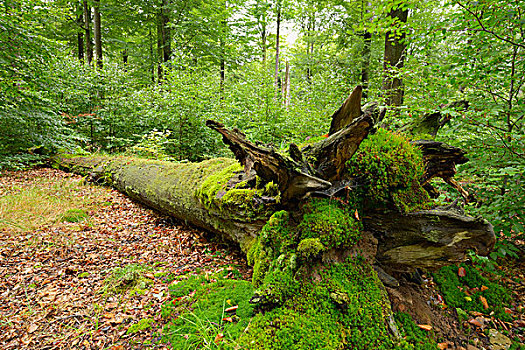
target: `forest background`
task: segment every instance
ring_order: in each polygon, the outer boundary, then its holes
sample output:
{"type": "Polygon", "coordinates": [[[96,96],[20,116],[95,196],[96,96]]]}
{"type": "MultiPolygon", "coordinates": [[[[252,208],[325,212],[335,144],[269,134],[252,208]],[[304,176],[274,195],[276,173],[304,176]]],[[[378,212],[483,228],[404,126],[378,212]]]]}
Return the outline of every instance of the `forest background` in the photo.
{"type": "MultiPolygon", "coordinates": [[[[523,230],[525,199],[523,188],[525,167],[524,123],[525,109],[525,6],[521,0],[435,1],[386,0],[382,1],[304,0],[140,0],[24,1],[4,0],[0,5],[0,169],[19,168],[45,160],[46,154],[65,151],[79,153],[91,152],[124,153],[175,161],[195,161],[230,154],[218,137],[204,125],[209,118],[243,130],[250,139],[280,147],[327,133],[331,115],[358,83],[364,87],[364,98],[390,107],[384,125],[394,130],[437,110],[448,117],[436,139],[467,150],[470,162],[459,170],[463,184],[478,200],[467,207],[472,215],[484,215],[506,240],[500,241],[490,258],[516,254],[512,242],[523,230]],[[448,107],[451,101],[468,100],[469,110],[458,111],[448,107]]],[[[446,191],[447,184],[436,184],[446,191]]]]}

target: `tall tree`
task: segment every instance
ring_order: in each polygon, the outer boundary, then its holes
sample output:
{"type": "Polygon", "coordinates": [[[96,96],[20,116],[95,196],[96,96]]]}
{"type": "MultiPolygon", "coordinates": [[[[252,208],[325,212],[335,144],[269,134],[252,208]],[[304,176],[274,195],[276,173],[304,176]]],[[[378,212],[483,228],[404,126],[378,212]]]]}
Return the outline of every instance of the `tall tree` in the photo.
{"type": "Polygon", "coordinates": [[[386,32],[385,39],[384,62],[384,72],[383,89],[385,93],[386,104],[392,106],[398,106],[402,105],[404,92],[401,78],[398,73],[403,68],[406,54],[407,45],[405,40],[406,36],[405,32],[401,25],[407,22],[409,11],[408,7],[402,4],[391,9],[388,15],[393,24],[390,30],[386,32]]]}
{"type": "Polygon", "coordinates": [[[83,0],[83,8],[84,26],[85,38],[86,52],[86,56],[88,65],[91,65],[93,57],[93,45],[91,39],[91,10],[88,4],[88,0],[83,0]]]}
{"type": "Polygon", "coordinates": [[[96,60],[96,64],[99,69],[102,69],[103,65],[102,41],[101,36],[101,27],[100,4],[100,0],[94,0],[94,36],[95,44],[96,60]]]}
{"type": "Polygon", "coordinates": [[[361,63],[361,83],[363,87],[363,98],[366,98],[368,96],[369,82],[370,62],[371,56],[371,50],[372,34],[365,24],[366,18],[366,14],[368,14],[372,5],[370,1],[361,0],[361,22],[363,23],[364,27],[362,34],[363,38],[362,60],[361,63]]]}
{"type": "Polygon", "coordinates": [[[280,33],[281,18],[282,6],[282,2],[283,1],[279,0],[277,1],[276,14],[276,43],[275,66],[274,83],[277,90],[279,90],[279,67],[280,33]]]}

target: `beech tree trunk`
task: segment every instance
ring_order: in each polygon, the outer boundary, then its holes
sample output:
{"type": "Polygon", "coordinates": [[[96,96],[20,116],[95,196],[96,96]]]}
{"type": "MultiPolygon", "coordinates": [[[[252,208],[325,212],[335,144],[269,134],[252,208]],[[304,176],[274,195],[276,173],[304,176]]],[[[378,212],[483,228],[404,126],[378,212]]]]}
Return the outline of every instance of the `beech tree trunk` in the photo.
{"type": "Polygon", "coordinates": [[[89,6],[87,0],[83,0],[83,6],[84,26],[85,38],[86,52],[86,56],[88,65],[91,65],[93,57],[93,45],[91,39],[91,11],[89,6]]]}
{"type": "Polygon", "coordinates": [[[94,0],[94,36],[95,44],[96,62],[97,68],[102,69],[103,65],[102,43],[101,34],[101,27],[100,4],[100,0],[94,0]]]}
{"type": "MultiPolygon", "coordinates": [[[[404,91],[401,78],[396,74],[404,65],[406,45],[405,40],[405,33],[402,28],[400,35],[395,31],[390,31],[386,33],[385,41],[384,60],[384,72],[383,89],[385,93],[386,101],[387,105],[392,106],[398,106],[402,105],[404,91]]],[[[406,23],[408,18],[408,9],[403,9],[400,7],[391,10],[389,17],[402,23],[406,23]]]]}

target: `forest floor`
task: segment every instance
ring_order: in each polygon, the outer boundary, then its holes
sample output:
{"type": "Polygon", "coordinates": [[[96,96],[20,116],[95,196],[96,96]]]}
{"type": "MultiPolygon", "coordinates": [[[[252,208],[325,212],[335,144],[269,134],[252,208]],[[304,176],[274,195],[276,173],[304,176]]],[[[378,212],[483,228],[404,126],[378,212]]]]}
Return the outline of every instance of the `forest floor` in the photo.
{"type": "MultiPolygon", "coordinates": [[[[161,341],[162,328],[166,321],[161,318],[161,306],[170,299],[168,288],[174,277],[190,273],[215,273],[221,271],[230,271],[231,278],[250,279],[251,271],[238,248],[216,241],[211,235],[184,225],[132,201],[125,196],[109,188],[85,184],[82,177],[51,169],[37,169],[29,171],[7,172],[0,176],[0,301],[0,349],[168,349],[161,341]]],[[[504,263],[500,268],[505,274],[503,281],[512,292],[513,302],[507,308],[515,316],[513,322],[501,324],[497,329],[513,338],[514,342],[523,342],[525,334],[525,261],[504,263]]],[[[486,348],[489,330],[493,327],[490,315],[477,313],[464,320],[461,329],[464,338],[470,341],[469,350],[486,348]]],[[[452,348],[451,344],[441,343],[442,348],[452,348]]]]}
{"type": "Polygon", "coordinates": [[[0,177],[0,320],[0,349],[112,349],[167,348],[159,343],[162,324],[160,306],[169,298],[168,287],[173,277],[190,272],[212,273],[234,267],[247,279],[251,272],[239,251],[219,242],[212,242],[202,232],[173,221],[169,218],[132,201],[125,196],[111,189],[99,186],[83,185],[82,177],[51,169],[38,169],[21,172],[9,172],[0,177]],[[64,213],[79,211],[87,212],[88,218],[78,222],[66,222],[64,213]],[[146,327],[131,327],[143,320],[146,327]],[[29,221],[38,223],[35,227],[29,221]]]}

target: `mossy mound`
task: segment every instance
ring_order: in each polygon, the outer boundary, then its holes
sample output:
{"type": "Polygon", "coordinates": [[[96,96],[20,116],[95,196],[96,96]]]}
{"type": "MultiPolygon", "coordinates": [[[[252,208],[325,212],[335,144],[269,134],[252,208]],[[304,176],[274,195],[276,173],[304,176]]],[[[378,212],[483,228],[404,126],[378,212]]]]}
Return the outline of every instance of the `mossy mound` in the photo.
{"type": "Polygon", "coordinates": [[[307,239],[318,238],[325,248],[345,248],[353,246],[359,240],[362,227],[361,223],[354,218],[352,213],[348,206],[340,205],[336,200],[318,199],[312,199],[305,207],[305,213],[302,221],[298,226],[301,239],[307,239]]]}
{"type": "Polygon", "coordinates": [[[253,283],[257,288],[252,299],[269,312],[257,314],[239,340],[241,348],[254,349],[365,349],[422,348],[392,334],[385,320],[392,318],[388,298],[384,288],[372,267],[361,257],[348,258],[344,263],[325,264],[322,260],[322,253],[329,249],[349,249],[360,240],[362,226],[354,212],[358,209],[336,200],[324,199],[312,199],[303,207],[304,215],[298,224],[291,219],[287,211],[276,212],[268,221],[248,252],[248,262],[254,266],[253,283]]]}
{"type": "Polygon", "coordinates": [[[510,322],[511,318],[504,310],[503,306],[508,305],[511,300],[510,292],[502,286],[492,282],[481,275],[479,270],[474,267],[463,263],[459,267],[454,265],[441,268],[434,276],[447,305],[467,311],[476,311],[486,313],[494,312],[495,317],[510,322]],[[485,298],[489,307],[485,309],[481,298],[485,298]],[[458,274],[459,268],[463,268],[464,272],[458,274]]]}
{"type": "Polygon", "coordinates": [[[402,136],[383,129],[378,129],[376,133],[370,136],[362,142],[357,152],[347,164],[350,176],[360,178],[364,187],[358,197],[367,199],[365,205],[369,207],[384,206],[391,203],[400,211],[405,212],[426,208],[430,200],[428,194],[420,185],[420,181],[424,173],[425,168],[421,151],[412,145],[402,136]]]}
{"type": "Polygon", "coordinates": [[[170,344],[173,349],[196,349],[200,348],[233,349],[237,347],[237,340],[248,325],[249,321],[254,315],[254,308],[249,302],[253,292],[252,284],[246,281],[226,279],[225,274],[201,275],[187,277],[170,286],[170,293],[171,299],[162,306],[162,317],[171,321],[164,327],[162,341],[170,344]],[[230,307],[235,310],[227,311],[230,307]]]}
{"type": "MultiPolygon", "coordinates": [[[[413,342],[393,335],[388,328],[385,319],[391,316],[387,295],[375,272],[363,259],[355,258],[342,263],[325,266],[320,264],[314,267],[316,278],[303,278],[300,270],[294,277],[295,293],[280,306],[264,314],[260,313],[253,318],[247,330],[241,336],[239,342],[242,348],[257,350],[298,349],[425,349],[429,347],[422,347],[418,338],[413,342]]],[[[427,344],[433,344],[430,339],[427,344]]]]}

